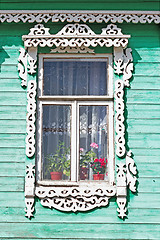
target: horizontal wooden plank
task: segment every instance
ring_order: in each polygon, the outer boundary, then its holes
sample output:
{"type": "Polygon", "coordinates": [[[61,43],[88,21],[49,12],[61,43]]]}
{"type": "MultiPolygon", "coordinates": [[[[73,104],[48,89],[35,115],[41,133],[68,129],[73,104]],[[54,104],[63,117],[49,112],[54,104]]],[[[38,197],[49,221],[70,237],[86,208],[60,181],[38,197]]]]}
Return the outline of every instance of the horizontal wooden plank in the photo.
{"type": "Polygon", "coordinates": [[[19,134],[1,134],[0,148],[1,147],[10,147],[13,148],[11,147],[15,148],[13,147],[17,148],[20,147],[18,148],[23,148],[25,145],[25,134],[23,133],[19,134]]]}
{"type": "Polygon", "coordinates": [[[158,149],[132,149],[133,151],[134,158],[136,158],[136,163],[138,164],[144,162],[144,163],[152,161],[152,163],[160,163],[160,159],[159,155],[160,157],[159,153],[158,155],[159,151],[158,149]],[[151,154],[155,152],[153,151],[158,152],[155,154],[157,154],[156,156],[151,154]],[[147,151],[147,155],[146,153],[147,151]],[[141,154],[143,155],[140,155],[141,154]]]}
{"type": "Polygon", "coordinates": [[[0,228],[4,230],[1,233],[1,237],[20,237],[24,236],[30,238],[43,238],[48,237],[51,239],[57,238],[57,237],[61,239],[65,238],[71,239],[75,239],[76,235],[79,239],[86,238],[92,238],[94,233],[94,238],[101,239],[101,238],[112,239],[116,237],[119,238],[121,232],[123,239],[139,239],[139,236],[143,235],[143,239],[153,239],[153,236],[158,239],[160,238],[159,225],[153,224],[148,225],[142,223],[140,228],[138,224],[134,224],[130,225],[124,224],[108,224],[104,223],[102,224],[96,223],[95,225],[91,224],[75,224],[77,223],[69,224],[58,224],[60,225],[54,224],[40,224],[34,223],[30,224],[20,223],[16,224],[11,222],[8,230],[8,223],[0,223],[0,228]],[[126,230],[127,227],[127,232],[126,230]]]}
{"type": "MultiPolygon", "coordinates": [[[[32,220],[32,223],[58,223],[56,224],[63,223],[80,223],[78,224],[87,223],[102,223],[100,224],[107,223],[122,223],[122,220],[117,217],[116,208],[116,206],[112,207],[108,206],[110,207],[104,207],[100,209],[96,209],[92,211],[88,212],[75,214],[73,213],[67,213],[67,214],[62,212],[41,207],[35,209],[37,209],[35,216],[32,220]]],[[[125,224],[131,223],[135,224],[136,223],[142,224],[143,223],[159,224],[160,223],[159,219],[160,209],[152,209],[152,211],[148,217],[148,209],[129,209],[128,215],[128,219],[125,220],[125,224]],[[141,213],[139,217],[137,217],[139,211],[141,211],[141,213]]],[[[24,216],[24,208],[13,208],[9,207],[3,208],[4,207],[0,208],[0,214],[5,216],[1,219],[0,223],[7,222],[13,222],[28,223],[28,218],[27,220],[24,216]]]]}
{"type": "MultiPolygon", "coordinates": [[[[136,134],[137,133],[145,133],[143,134],[147,133],[147,134],[151,133],[160,134],[160,119],[144,119],[146,120],[142,119],[127,119],[127,125],[128,125],[126,129],[129,134],[132,133],[136,134]]],[[[141,115],[143,113],[142,111],[141,115]]]]}
{"type": "Polygon", "coordinates": [[[9,163],[8,161],[8,163],[0,162],[0,176],[9,177],[9,176],[12,177],[18,176],[20,177],[24,177],[25,175],[25,164],[20,162],[15,162],[17,163],[13,162],[9,163]]]}
{"type": "MultiPolygon", "coordinates": [[[[24,192],[24,177],[15,177],[9,176],[11,177],[0,177],[0,191],[6,192],[10,191],[15,192],[19,191],[17,192],[21,192],[20,191],[24,192]]],[[[7,166],[7,163],[6,164],[7,166]]]]}
{"type": "Polygon", "coordinates": [[[0,133],[19,133],[17,134],[21,133],[25,134],[26,132],[26,121],[24,120],[0,120],[0,133]]]}
{"type": "Polygon", "coordinates": [[[139,75],[142,76],[160,76],[160,72],[159,67],[160,67],[160,63],[136,63],[138,64],[134,65],[134,75],[139,76],[139,75]]]}
{"type": "MultiPolygon", "coordinates": [[[[26,103],[23,105],[22,106],[19,102],[17,105],[17,103],[14,105],[9,105],[5,106],[7,105],[1,106],[0,104],[0,119],[8,120],[7,119],[19,120],[23,119],[25,122],[26,118],[26,114],[27,110],[26,103]]],[[[10,102],[9,104],[11,104],[10,102]]]]}
{"type": "MultiPolygon", "coordinates": [[[[136,157],[134,158],[137,166],[138,172],[138,176],[142,178],[143,177],[150,177],[154,178],[155,176],[155,178],[160,176],[159,173],[160,168],[160,164],[158,163],[152,163],[152,159],[149,159],[151,160],[147,163],[148,162],[143,163],[139,163],[139,161],[137,164],[136,158],[136,157]]],[[[148,189],[148,191],[152,192],[152,189],[148,189]]]]}
{"type": "Polygon", "coordinates": [[[132,119],[143,119],[145,121],[147,119],[160,119],[160,105],[148,104],[135,104],[127,103],[126,105],[127,113],[127,117],[129,122],[131,118],[132,119]]]}
{"type": "Polygon", "coordinates": [[[160,104],[160,90],[133,90],[127,89],[126,92],[126,100],[127,104],[130,103],[138,103],[155,104],[160,104]]]}
{"type": "MultiPolygon", "coordinates": [[[[153,49],[147,48],[148,49],[140,48],[133,48],[132,52],[133,58],[133,60],[135,63],[140,62],[153,62],[158,63],[159,61],[160,52],[160,48],[153,49]]],[[[149,37],[149,34],[153,34],[155,32],[159,32],[157,31],[152,31],[151,29],[149,30],[150,29],[143,31],[141,28],[140,30],[142,35],[142,30],[143,32],[143,36],[144,38],[144,33],[146,33],[149,37]]],[[[142,24],[141,27],[144,27],[142,24]]],[[[135,33],[136,34],[137,34],[136,30],[135,33]]],[[[157,25],[156,27],[158,27],[157,25]]]]}
{"type": "MultiPolygon", "coordinates": [[[[138,178],[138,183],[139,181],[138,188],[138,192],[140,193],[144,192],[143,193],[153,192],[156,193],[160,193],[160,177],[156,178],[158,177],[152,176],[154,177],[148,177],[148,176],[144,178],[142,177],[143,178],[138,178]]],[[[137,167],[139,168],[139,164],[137,167]]]]}
{"type": "Polygon", "coordinates": [[[156,134],[129,134],[128,137],[128,145],[129,145],[131,149],[136,147],[137,148],[144,148],[144,152],[146,148],[159,148],[160,139],[160,135],[156,134]]]}
{"type": "Polygon", "coordinates": [[[12,92],[17,91],[26,91],[26,89],[23,89],[21,86],[21,80],[17,78],[8,78],[10,79],[5,78],[1,78],[0,85],[0,91],[10,91],[8,92],[14,91],[12,92]]]}
{"type": "Polygon", "coordinates": [[[155,76],[135,76],[135,74],[130,84],[131,90],[139,89],[144,90],[149,90],[153,89],[157,90],[159,89],[160,91],[160,86],[159,77],[155,76]]]}
{"type": "Polygon", "coordinates": [[[20,91],[22,92],[11,92],[13,93],[7,92],[0,92],[0,104],[3,105],[25,105],[27,102],[27,98],[26,100],[27,95],[25,91],[20,91]]]}
{"type": "Polygon", "coordinates": [[[98,1],[85,2],[81,0],[82,1],[73,1],[73,0],[60,2],[56,1],[52,1],[52,2],[47,0],[42,2],[41,3],[33,1],[31,5],[31,2],[26,1],[21,4],[17,1],[11,2],[13,1],[5,2],[1,1],[1,10],[10,10],[8,9],[15,10],[33,10],[31,9],[38,10],[42,10],[46,9],[51,10],[49,9],[56,10],[106,10],[117,10],[141,10],[148,11],[146,10],[153,11],[158,11],[159,9],[159,4],[157,1],[153,1],[152,4],[149,2],[140,2],[136,1],[130,2],[123,1],[118,2],[106,1],[102,1],[98,3],[96,2],[98,1]]]}
{"type": "Polygon", "coordinates": [[[13,152],[8,151],[8,153],[6,149],[4,150],[6,150],[5,154],[7,155],[2,155],[1,153],[0,158],[0,162],[6,162],[4,163],[11,162],[22,162],[24,163],[26,158],[25,153],[26,152],[22,149],[12,149],[12,151],[15,151],[15,154],[10,154],[13,152]],[[17,150],[19,151],[16,151],[17,150]]]}

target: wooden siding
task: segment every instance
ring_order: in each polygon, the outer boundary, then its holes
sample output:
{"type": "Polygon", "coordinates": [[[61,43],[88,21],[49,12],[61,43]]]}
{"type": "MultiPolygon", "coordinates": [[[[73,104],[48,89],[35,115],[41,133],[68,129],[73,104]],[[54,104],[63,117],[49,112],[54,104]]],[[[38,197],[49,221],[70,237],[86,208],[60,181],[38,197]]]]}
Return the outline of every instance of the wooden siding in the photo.
{"type": "Polygon", "coordinates": [[[41,0],[29,0],[25,1],[17,0],[1,0],[0,7],[1,10],[11,9],[12,10],[25,10],[30,10],[34,9],[41,10],[48,10],[52,9],[59,10],[106,10],[145,10],[152,11],[150,10],[158,11],[160,6],[159,0],[149,1],[151,0],[120,0],[122,1],[114,0],[99,0],[101,1],[93,0],[45,0],[47,1],[41,0]]]}
{"type": "MultiPolygon", "coordinates": [[[[84,213],[66,213],[42,207],[38,199],[36,201],[35,217],[29,220],[24,217],[24,186],[25,164],[26,158],[25,153],[26,111],[26,91],[21,87],[17,69],[17,60],[19,53],[19,49],[23,44],[21,37],[22,34],[27,34],[30,28],[34,24],[0,24],[0,96],[0,217],[0,239],[12,239],[17,240],[24,239],[35,240],[44,239],[79,239],[83,240],[96,239],[106,240],[123,239],[160,239],[160,130],[160,50],[158,26],[153,24],[149,25],[136,24],[117,24],[122,28],[124,33],[128,33],[132,35],[128,45],[133,49],[134,64],[135,68],[130,88],[126,90],[126,103],[127,107],[126,111],[127,145],[134,153],[134,159],[138,168],[138,194],[129,194],[128,201],[128,217],[124,221],[118,218],[117,216],[115,199],[112,199],[108,207],[97,209],[84,213]]],[[[30,1],[28,1],[16,6],[22,7],[30,1]]],[[[95,30],[100,25],[93,24],[95,30]]],[[[2,0],[2,6],[9,6],[3,4],[7,1],[2,0]]],[[[61,28],[62,24],[59,23],[57,28],[61,28]]],[[[146,0],[146,7],[149,2],[146,0]]],[[[123,6],[127,3],[123,1],[123,6]]]]}

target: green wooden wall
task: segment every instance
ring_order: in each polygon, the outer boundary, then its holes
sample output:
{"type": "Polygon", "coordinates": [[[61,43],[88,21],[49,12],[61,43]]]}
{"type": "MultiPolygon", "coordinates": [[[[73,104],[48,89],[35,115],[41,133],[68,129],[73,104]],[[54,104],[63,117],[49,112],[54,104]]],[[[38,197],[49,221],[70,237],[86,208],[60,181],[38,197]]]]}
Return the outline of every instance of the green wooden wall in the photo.
{"type": "Polygon", "coordinates": [[[0,5],[0,9],[3,10],[9,9],[13,10],[28,10],[32,9],[45,10],[52,10],[50,9],[57,10],[139,10],[158,11],[160,8],[160,4],[159,0],[151,0],[153,1],[147,0],[119,0],[121,1],[115,0],[98,0],[100,1],[94,0],[42,0],[22,0],[24,1],[18,0],[1,0],[0,5]]]}
{"type": "MultiPolygon", "coordinates": [[[[129,193],[128,202],[128,217],[124,220],[118,219],[116,210],[117,206],[113,197],[108,207],[99,208],[85,213],[64,213],[54,209],[52,210],[41,206],[39,200],[36,200],[35,209],[35,217],[30,220],[24,217],[24,210],[25,206],[24,197],[24,187],[25,165],[26,158],[25,153],[26,113],[26,91],[21,87],[17,69],[19,50],[23,43],[20,37],[24,34],[28,34],[30,27],[35,24],[11,23],[4,23],[0,25],[0,239],[12,239],[17,240],[24,239],[28,240],[37,239],[78,239],[93,240],[98,239],[102,240],[112,239],[160,239],[160,51],[159,30],[157,24],[118,24],[122,29],[123,33],[131,34],[132,38],[129,41],[129,47],[133,48],[134,66],[134,72],[130,88],[126,90],[126,110],[127,146],[133,151],[135,160],[138,170],[138,190],[137,194],[133,194],[129,193]]],[[[4,8],[29,8],[27,4],[34,1],[27,1],[22,4],[18,4],[19,0],[13,1],[9,1],[15,4],[6,5],[8,1],[1,0],[1,7],[4,8]]],[[[97,25],[93,24],[95,28],[104,27],[106,24],[97,25]]],[[[137,3],[142,1],[132,1],[131,4],[135,3],[135,10],[137,7],[137,3]]],[[[93,1],[93,8],[97,7],[97,1],[93,1]]],[[[61,28],[64,24],[58,23],[57,28],[61,28]]],[[[57,1],[55,6],[60,6],[61,1],[57,1]]],[[[72,8],[71,0],[70,3],[67,8],[72,8]]],[[[105,1],[100,1],[101,5],[105,5],[105,1]]],[[[125,8],[126,1],[123,1],[123,7],[125,8]]],[[[143,8],[147,8],[149,0],[143,8]]],[[[52,26],[49,23],[44,26],[52,26]]],[[[33,3],[37,4],[38,0],[33,3]]]]}

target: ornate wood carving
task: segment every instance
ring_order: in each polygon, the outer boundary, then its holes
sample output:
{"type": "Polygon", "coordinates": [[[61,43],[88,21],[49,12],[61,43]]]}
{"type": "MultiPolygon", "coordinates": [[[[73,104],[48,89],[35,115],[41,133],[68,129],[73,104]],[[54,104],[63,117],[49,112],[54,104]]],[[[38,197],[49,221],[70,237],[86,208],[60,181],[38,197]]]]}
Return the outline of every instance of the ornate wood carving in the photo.
{"type": "Polygon", "coordinates": [[[25,202],[26,206],[25,210],[26,214],[25,216],[29,218],[31,218],[33,216],[34,208],[34,201],[35,191],[34,193],[35,189],[35,176],[34,178],[35,170],[34,168],[36,167],[31,163],[30,164],[26,166],[26,170],[25,185],[25,202]]]}
{"type": "Polygon", "coordinates": [[[53,207],[59,210],[66,211],[74,211],[72,212],[81,211],[85,211],[90,210],[96,207],[99,207],[108,205],[108,201],[110,197],[114,196],[116,192],[114,187],[106,187],[102,186],[95,188],[93,187],[89,188],[85,186],[83,187],[78,186],[80,187],[37,187],[36,190],[36,196],[38,196],[41,200],[41,204],[46,207],[52,208],[53,207]]]}
{"type": "Polygon", "coordinates": [[[45,47],[45,46],[52,47],[54,46],[59,47],[59,46],[66,47],[80,47],[85,46],[83,47],[88,47],[90,46],[95,47],[98,45],[102,47],[104,46],[109,47],[113,46],[116,47],[126,47],[128,43],[128,39],[131,35],[123,35],[120,30],[116,25],[112,24],[108,25],[107,28],[103,28],[101,34],[95,34],[87,25],[83,24],[68,24],[61,30],[56,34],[55,35],[51,35],[48,28],[46,28],[41,24],[37,24],[35,27],[30,29],[30,33],[27,35],[23,35],[22,39],[23,37],[25,47],[38,47],[36,46],[45,47]]]}
{"type": "Polygon", "coordinates": [[[94,53],[94,49],[91,49],[83,46],[79,47],[78,46],[76,47],[65,47],[59,46],[59,47],[52,49],[51,48],[51,53],[57,53],[55,52],[62,53],[94,53]]]}
{"type": "Polygon", "coordinates": [[[22,80],[21,83],[22,87],[26,87],[27,85],[27,52],[24,50],[26,49],[20,48],[20,54],[18,60],[18,67],[19,75],[22,80]]]}
{"type": "Polygon", "coordinates": [[[32,80],[31,79],[28,83],[27,100],[28,100],[27,109],[27,128],[26,145],[26,154],[29,158],[33,157],[33,156],[35,152],[35,119],[36,103],[36,99],[35,101],[36,95],[36,81],[32,80]]]}
{"type": "MultiPolygon", "coordinates": [[[[30,34],[23,36],[24,44],[28,51],[27,55],[23,50],[20,51],[19,64],[20,77],[26,82],[27,57],[28,59],[28,73],[33,75],[36,71],[37,51],[37,46],[44,47],[46,46],[51,47],[53,46],[57,48],[51,50],[51,52],[93,52],[89,47],[104,46],[109,47],[114,46],[114,66],[115,74],[124,76],[118,79],[115,84],[116,118],[116,147],[116,153],[118,157],[122,157],[126,156],[126,165],[122,163],[118,165],[117,172],[117,188],[113,187],[109,188],[104,184],[96,188],[92,187],[92,188],[80,185],[76,187],[58,187],[36,186],[36,194],[41,200],[42,205],[50,208],[53,207],[60,210],[67,211],[86,211],[96,207],[105,206],[108,204],[108,199],[116,194],[117,196],[117,200],[119,217],[124,218],[127,210],[126,205],[127,201],[126,198],[127,192],[126,194],[127,184],[131,191],[136,191],[135,183],[136,185],[136,169],[130,152],[126,155],[125,142],[124,111],[124,102],[123,98],[125,86],[129,87],[129,80],[132,76],[133,66],[132,60],[133,61],[130,48],[126,48],[130,35],[123,35],[120,28],[113,24],[108,25],[106,28],[103,28],[101,34],[95,34],[86,24],[74,24],[68,24],[60,31],[54,35],[49,34],[49,28],[46,28],[41,24],[36,25],[35,27],[30,29],[30,34]]],[[[36,104],[35,100],[36,96],[36,81],[30,80],[28,84],[28,90],[27,97],[28,101],[27,110],[28,111],[27,120],[26,154],[29,158],[33,156],[35,152],[35,118],[36,104]]],[[[31,217],[34,210],[34,191],[33,187],[34,183],[32,181],[32,187],[26,184],[26,216],[31,217]]],[[[32,169],[27,171],[31,173],[32,169]]]]}
{"type": "Polygon", "coordinates": [[[125,147],[125,135],[124,116],[124,102],[123,98],[124,94],[124,86],[130,87],[129,80],[132,76],[133,66],[132,60],[133,62],[132,53],[131,55],[132,50],[129,48],[124,49],[120,47],[118,48],[114,48],[114,64],[115,74],[119,74],[117,75],[123,74],[123,80],[120,79],[116,80],[115,85],[115,99],[116,105],[115,103],[116,117],[116,134],[117,132],[116,141],[116,153],[118,157],[124,157],[126,152],[125,147]]]}
{"type": "Polygon", "coordinates": [[[127,207],[126,209],[127,200],[127,185],[132,192],[136,192],[136,183],[137,177],[136,179],[137,170],[134,161],[131,157],[131,151],[129,151],[126,156],[126,163],[121,163],[117,164],[117,194],[116,192],[117,198],[117,203],[119,208],[117,208],[117,210],[119,214],[118,216],[121,218],[127,217],[126,216],[127,207]]]}
{"type": "Polygon", "coordinates": [[[96,22],[99,23],[105,22],[106,23],[110,22],[113,23],[123,23],[123,22],[136,24],[137,23],[152,23],[159,24],[160,22],[160,15],[158,11],[70,11],[49,11],[45,10],[43,11],[37,10],[25,11],[21,12],[20,10],[1,10],[0,13],[0,22],[9,22],[7,23],[13,22],[17,23],[22,21],[22,22],[26,23],[27,22],[31,23],[35,22],[39,23],[43,22],[47,23],[48,21],[57,22],[66,22],[64,21],[71,22],[79,22],[81,21],[85,23],[87,22],[92,23],[96,22]]]}
{"type": "Polygon", "coordinates": [[[32,47],[28,49],[28,73],[32,75],[35,73],[36,73],[37,65],[36,66],[37,58],[37,48],[32,47]]]}

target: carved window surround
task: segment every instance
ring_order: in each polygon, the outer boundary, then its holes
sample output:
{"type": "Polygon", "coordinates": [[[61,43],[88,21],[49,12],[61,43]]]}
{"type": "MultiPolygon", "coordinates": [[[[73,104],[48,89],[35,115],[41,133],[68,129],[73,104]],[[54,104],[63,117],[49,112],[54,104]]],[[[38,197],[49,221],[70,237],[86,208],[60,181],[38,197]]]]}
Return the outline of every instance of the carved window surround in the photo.
{"type": "Polygon", "coordinates": [[[39,23],[43,22],[47,23],[48,21],[57,22],[62,22],[66,21],[71,23],[72,22],[79,22],[81,21],[86,23],[87,22],[93,23],[94,22],[100,23],[104,22],[106,23],[110,22],[115,23],[124,23],[122,22],[131,23],[143,23],[141,24],[150,23],[160,24],[160,12],[158,11],[107,11],[109,10],[101,11],[91,11],[63,10],[8,10],[0,10],[0,22],[9,22],[7,23],[13,22],[17,23],[22,21],[22,22],[26,23],[27,22],[31,23],[35,22],[39,23]]]}
{"type": "MultiPolygon", "coordinates": [[[[131,49],[127,48],[128,40],[131,35],[124,35],[116,25],[111,24],[104,28],[102,30],[101,34],[95,34],[86,24],[79,24],[68,24],[60,31],[56,34],[52,35],[49,33],[49,29],[40,24],[30,29],[30,34],[22,36],[24,43],[25,49],[20,49],[19,63],[18,65],[19,75],[22,80],[22,86],[27,86],[27,74],[34,75],[37,69],[37,47],[55,47],[50,52],[78,52],[82,53],[87,52],[94,52],[89,47],[103,46],[108,47],[114,47],[114,73],[123,76],[118,78],[115,83],[115,109],[116,113],[115,117],[116,127],[115,125],[116,133],[115,141],[116,143],[116,155],[120,158],[126,159],[124,160],[117,167],[117,183],[108,185],[104,183],[95,184],[93,187],[88,184],[87,186],[74,185],[66,186],[45,186],[41,184],[35,186],[34,173],[34,165],[27,165],[25,189],[26,205],[26,216],[30,218],[34,210],[34,198],[36,194],[41,200],[41,204],[50,208],[52,207],[64,211],[86,211],[98,207],[107,205],[109,198],[116,195],[117,199],[119,217],[123,218],[126,216],[127,190],[127,186],[133,192],[137,191],[135,186],[136,182],[136,168],[130,152],[126,153],[125,144],[125,139],[124,112],[125,106],[123,97],[124,93],[124,88],[129,86],[129,81],[132,76],[133,67],[131,49]]],[[[27,95],[28,102],[27,109],[28,113],[27,118],[26,156],[31,159],[35,153],[35,122],[36,104],[35,100],[36,96],[36,80],[28,80],[27,95]]]]}

